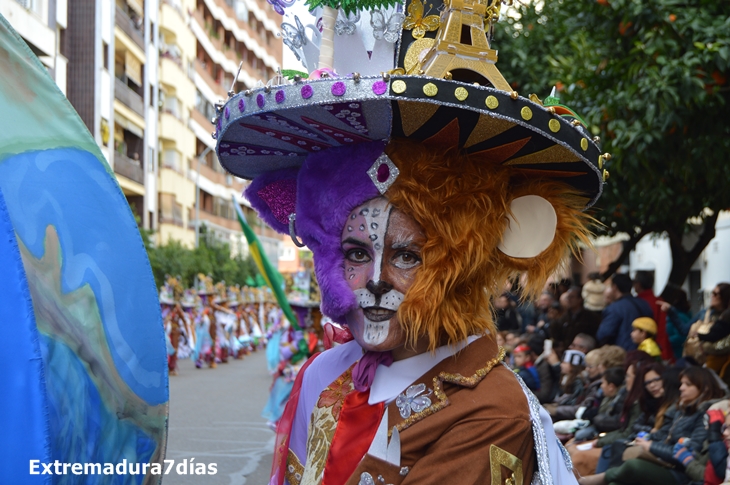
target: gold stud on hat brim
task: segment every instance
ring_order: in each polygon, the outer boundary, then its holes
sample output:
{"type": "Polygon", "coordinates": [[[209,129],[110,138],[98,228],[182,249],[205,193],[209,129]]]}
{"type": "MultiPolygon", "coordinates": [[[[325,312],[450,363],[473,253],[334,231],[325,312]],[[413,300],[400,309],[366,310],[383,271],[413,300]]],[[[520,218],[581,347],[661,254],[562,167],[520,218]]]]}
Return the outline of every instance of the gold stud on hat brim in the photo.
{"type": "MultiPolygon", "coordinates": [[[[562,178],[594,200],[602,190],[601,172],[597,165],[600,153],[597,146],[587,138],[585,150],[581,141],[585,136],[583,129],[568,129],[570,121],[522,97],[514,98],[511,92],[454,81],[396,74],[392,74],[386,84],[381,77],[361,76],[359,83],[349,78],[333,78],[277,87],[265,101],[265,106],[258,107],[256,102],[263,91],[258,88],[246,101],[244,110],[239,109],[240,94],[232,98],[226,105],[232,113],[231,119],[223,119],[217,133],[226,138],[219,144],[221,155],[225,146],[232,141],[241,144],[248,125],[258,125],[262,129],[270,122],[258,118],[265,113],[295,120],[298,112],[308,110],[317,113],[313,120],[325,121],[334,114],[324,110],[334,105],[354,102],[377,108],[378,119],[389,120],[386,132],[377,127],[379,122],[370,114],[364,111],[364,126],[370,130],[366,135],[368,139],[387,139],[391,137],[406,137],[420,142],[430,138],[452,120],[459,122],[457,142],[469,153],[484,153],[521,139],[532,139],[530,143],[504,160],[516,169],[562,178]],[[556,147],[544,161],[533,161],[532,153],[541,152],[552,146],[556,147]],[[334,97],[335,83],[346,86],[345,94],[334,97]],[[284,90],[283,103],[273,99],[274,91],[284,90]],[[416,112],[421,114],[421,121],[411,123],[416,112]],[[314,95],[304,97],[304,88],[314,95]],[[414,106],[426,106],[430,109],[413,109],[414,106]],[[251,114],[257,115],[256,119],[246,120],[251,114]],[[373,129],[383,133],[377,136],[373,129]]],[[[299,166],[307,154],[269,162],[260,154],[251,155],[226,153],[221,159],[227,169],[254,177],[269,170],[267,163],[299,166]]],[[[279,137],[258,148],[269,150],[269,146],[281,145],[283,140],[279,137]]],[[[343,144],[325,133],[322,139],[335,146],[343,144]]],[[[281,132],[290,130],[272,125],[281,132]]]]}

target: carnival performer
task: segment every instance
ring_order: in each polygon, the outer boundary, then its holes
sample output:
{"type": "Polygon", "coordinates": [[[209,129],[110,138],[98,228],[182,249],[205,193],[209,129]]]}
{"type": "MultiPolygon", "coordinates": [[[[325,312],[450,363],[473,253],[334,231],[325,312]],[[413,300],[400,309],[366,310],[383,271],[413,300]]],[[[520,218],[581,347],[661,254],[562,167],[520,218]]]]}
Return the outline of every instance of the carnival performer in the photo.
{"type": "Polygon", "coordinates": [[[169,375],[177,375],[177,361],[179,357],[180,347],[185,345],[185,318],[184,313],[178,301],[182,296],[183,290],[178,278],[173,278],[167,274],[165,285],[161,288],[159,297],[161,306],[161,311],[165,330],[168,358],[168,369],[169,375]]]}
{"type": "MultiPolygon", "coordinates": [[[[590,218],[582,212],[600,196],[603,181],[597,164],[604,159],[578,116],[555,98],[520,97],[498,71],[486,36],[498,15],[500,2],[495,2],[485,18],[484,5],[469,1],[445,3],[442,22],[435,21],[433,37],[425,38],[416,21],[403,23],[402,36],[392,36],[397,45],[381,40],[362,63],[313,71],[308,80],[232,95],[215,120],[218,157],[229,172],[253,180],[244,194],[268,225],[312,250],[323,313],[346,327],[354,339],[309,358],[299,373],[277,429],[271,484],[309,485],[422,484],[576,484],[570,460],[555,435],[550,417],[516,374],[503,364],[504,350],[496,345],[491,301],[502,293],[504,281],[522,272],[525,277],[525,298],[535,297],[566,256],[588,240],[590,218]]],[[[361,53],[352,47],[358,36],[339,36],[348,43],[338,59],[354,59],[361,53]]],[[[419,12],[420,1],[409,0],[408,13],[419,12]]]]}
{"type": "Polygon", "coordinates": [[[228,363],[228,358],[230,351],[230,335],[235,327],[236,320],[235,313],[227,307],[228,299],[228,294],[225,282],[221,281],[215,285],[215,296],[211,304],[214,311],[216,326],[216,361],[220,363],[228,363]]]}
{"type": "Polygon", "coordinates": [[[216,345],[217,331],[214,310],[211,305],[214,292],[213,286],[211,278],[202,274],[198,274],[197,290],[200,301],[200,307],[198,308],[195,322],[196,336],[196,345],[193,357],[195,361],[196,368],[202,368],[203,362],[207,362],[210,368],[216,368],[216,345]]]}
{"type": "Polygon", "coordinates": [[[240,288],[231,284],[228,289],[228,309],[231,313],[231,322],[228,331],[228,339],[230,351],[230,355],[237,360],[241,359],[243,356],[243,352],[242,345],[239,340],[241,324],[241,318],[239,313],[240,299],[240,288]]]}
{"type": "Polygon", "coordinates": [[[267,419],[267,423],[274,431],[283,413],[295,380],[302,366],[317,347],[317,337],[311,330],[314,318],[321,319],[321,313],[319,309],[319,302],[296,301],[289,303],[298,319],[299,329],[295,329],[284,317],[281,327],[273,333],[267,344],[267,362],[274,379],[270,392],[270,396],[261,416],[267,419]]]}
{"type": "Polygon", "coordinates": [[[196,317],[197,297],[192,289],[186,289],[180,304],[183,310],[184,326],[184,334],[185,342],[178,347],[178,359],[184,359],[189,358],[195,351],[196,343],[195,320],[196,317]]]}

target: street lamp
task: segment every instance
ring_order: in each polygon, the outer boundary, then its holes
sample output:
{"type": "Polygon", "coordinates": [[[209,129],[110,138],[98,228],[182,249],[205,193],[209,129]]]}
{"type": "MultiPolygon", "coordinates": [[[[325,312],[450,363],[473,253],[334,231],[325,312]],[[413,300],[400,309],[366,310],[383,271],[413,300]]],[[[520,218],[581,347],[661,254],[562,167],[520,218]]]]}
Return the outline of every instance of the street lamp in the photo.
{"type": "Polygon", "coordinates": [[[197,161],[196,192],[195,225],[195,248],[199,248],[199,236],[200,220],[199,216],[200,206],[200,188],[199,184],[200,178],[200,168],[201,162],[208,153],[213,150],[211,147],[207,147],[204,151],[196,157],[197,161]]]}

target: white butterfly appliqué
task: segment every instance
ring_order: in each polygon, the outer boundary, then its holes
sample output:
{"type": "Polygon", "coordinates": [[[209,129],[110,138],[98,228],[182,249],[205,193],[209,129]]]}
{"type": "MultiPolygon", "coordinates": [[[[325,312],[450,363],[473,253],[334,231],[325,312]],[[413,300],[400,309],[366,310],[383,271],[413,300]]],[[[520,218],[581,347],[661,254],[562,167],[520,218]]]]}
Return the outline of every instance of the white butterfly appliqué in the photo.
{"type": "Polygon", "coordinates": [[[303,55],[302,51],[302,47],[307,44],[307,38],[304,27],[298,17],[299,16],[294,16],[296,26],[285,22],[281,24],[283,42],[285,43],[294,54],[297,60],[301,60],[303,55]]]}
{"type": "Polygon", "coordinates": [[[390,43],[394,43],[398,41],[404,20],[405,20],[405,15],[400,12],[394,12],[387,20],[384,12],[380,10],[374,10],[371,14],[370,22],[373,29],[373,34],[376,40],[384,40],[390,43]]]}
{"type": "Polygon", "coordinates": [[[358,21],[359,23],[361,17],[359,12],[352,13],[350,14],[346,14],[343,9],[338,9],[338,16],[337,20],[335,24],[335,31],[337,35],[353,35],[356,30],[356,25],[358,21]]]}
{"type": "Polygon", "coordinates": [[[396,399],[396,405],[400,412],[401,417],[405,419],[409,417],[413,412],[418,413],[423,411],[431,405],[431,401],[429,397],[432,393],[432,389],[427,389],[425,383],[420,383],[407,388],[405,392],[399,395],[396,399]],[[428,392],[424,394],[427,390],[428,392]]]}

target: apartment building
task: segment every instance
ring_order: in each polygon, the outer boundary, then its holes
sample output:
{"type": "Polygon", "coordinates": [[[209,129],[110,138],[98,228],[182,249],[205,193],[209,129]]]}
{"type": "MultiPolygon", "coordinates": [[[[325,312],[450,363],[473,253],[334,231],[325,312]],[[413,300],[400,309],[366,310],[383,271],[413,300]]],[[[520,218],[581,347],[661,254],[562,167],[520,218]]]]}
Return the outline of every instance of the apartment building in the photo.
{"type": "Polygon", "coordinates": [[[50,74],[62,92],[66,93],[67,85],[67,31],[68,21],[67,16],[68,0],[0,0],[0,13],[5,17],[47,68],[50,74]]]}
{"type": "MultiPolygon", "coordinates": [[[[247,252],[247,245],[236,216],[233,199],[240,205],[250,224],[257,233],[270,259],[277,263],[282,244],[281,237],[259,220],[242,195],[246,182],[228,174],[220,165],[214,152],[215,142],[211,135],[214,130],[215,104],[226,100],[228,90],[240,91],[272,78],[281,65],[283,45],[277,35],[280,18],[264,0],[162,0],[160,7],[160,112],[159,226],[158,240],[163,243],[171,239],[178,240],[189,246],[196,244],[196,228],[200,228],[205,237],[228,243],[234,253],[247,252]],[[234,86],[233,81],[242,62],[242,68],[234,86]]],[[[288,259],[292,251],[285,251],[284,259],[288,259]]]]}

